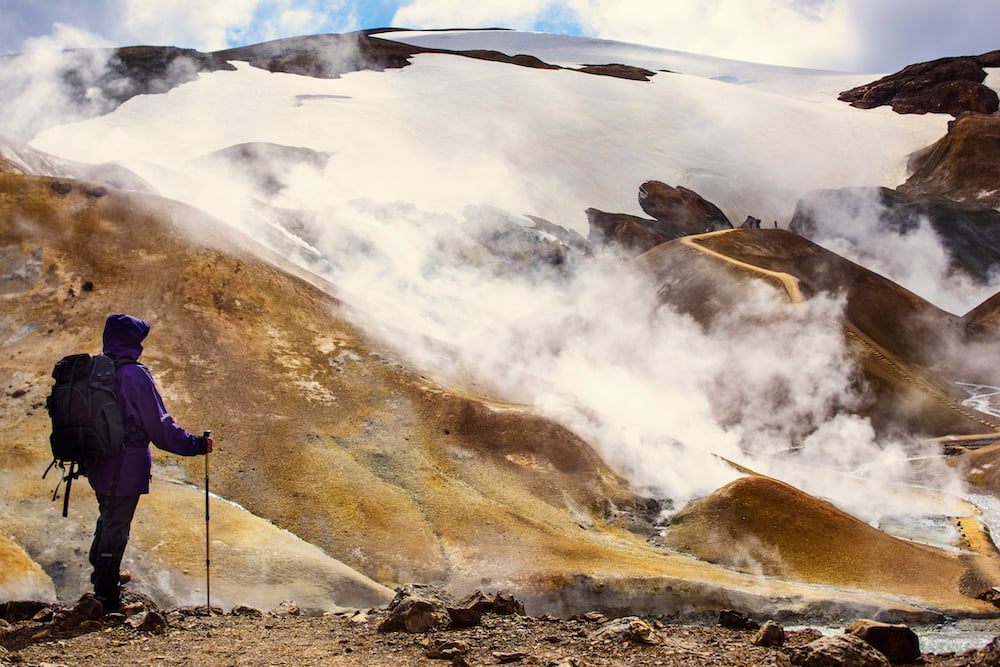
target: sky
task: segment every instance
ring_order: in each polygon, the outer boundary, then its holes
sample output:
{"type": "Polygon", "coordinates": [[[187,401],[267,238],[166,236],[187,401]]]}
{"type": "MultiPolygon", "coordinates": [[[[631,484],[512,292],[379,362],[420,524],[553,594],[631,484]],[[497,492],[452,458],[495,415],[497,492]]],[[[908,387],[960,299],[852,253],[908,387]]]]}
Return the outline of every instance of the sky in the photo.
{"type": "Polygon", "coordinates": [[[379,0],[170,0],[0,0],[0,55],[44,47],[64,48],[145,44],[171,45],[209,51],[296,35],[326,33],[389,26],[421,29],[467,27],[498,27],[591,36],[753,62],[853,72],[891,73],[909,64],[945,56],[975,55],[999,48],[1000,2],[989,0],[697,0],[379,0]]]}

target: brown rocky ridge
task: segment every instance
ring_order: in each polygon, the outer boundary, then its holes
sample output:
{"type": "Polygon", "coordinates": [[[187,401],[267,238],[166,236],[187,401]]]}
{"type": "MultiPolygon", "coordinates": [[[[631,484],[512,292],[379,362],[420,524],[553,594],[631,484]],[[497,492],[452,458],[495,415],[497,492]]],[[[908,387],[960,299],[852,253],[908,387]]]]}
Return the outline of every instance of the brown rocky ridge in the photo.
{"type": "Polygon", "coordinates": [[[909,166],[912,173],[905,183],[898,187],[898,191],[905,194],[936,195],[958,202],[974,204],[993,210],[1000,207],[1000,115],[965,115],[949,125],[948,133],[936,143],[912,157],[909,166]]]}
{"type": "Polygon", "coordinates": [[[910,65],[895,73],[886,76],[878,80],[841,93],[839,99],[859,108],[868,109],[888,104],[898,113],[948,113],[957,116],[966,112],[992,114],[998,110],[998,97],[996,92],[982,84],[987,75],[983,68],[997,67],[1000,62],[1000,51],[993,51],[979,56],[951,57],[910,65]]]}

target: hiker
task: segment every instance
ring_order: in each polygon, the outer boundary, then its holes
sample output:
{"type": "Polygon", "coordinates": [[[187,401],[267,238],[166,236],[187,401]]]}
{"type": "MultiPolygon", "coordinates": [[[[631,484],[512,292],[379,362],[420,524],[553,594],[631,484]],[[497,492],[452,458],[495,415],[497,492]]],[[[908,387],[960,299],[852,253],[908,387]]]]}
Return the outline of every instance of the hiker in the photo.
{"type": "Polygon", "coordinates": [[[100,512],[89,557],[93,570],[92,579],[95,597],[103,604],[105,614],[115,612],[121,607],[120,566],[129,535],[131,523],[140,495],[148,493],[151,471],[150,441],[161,449],[185,456],[201,455],[212,451],[212,438],[190,433],[177,425],[167,411],[148,368],[136,362],[143,351],[142,342],[150,331],[149,322],[124,314],[112,314],[107,319],[103,335],[103,353],[116,360],[115,382],[117,398],[125,423],[125,442],[120,455],[92,461],[85,472],[97,498],[100,512]]]}

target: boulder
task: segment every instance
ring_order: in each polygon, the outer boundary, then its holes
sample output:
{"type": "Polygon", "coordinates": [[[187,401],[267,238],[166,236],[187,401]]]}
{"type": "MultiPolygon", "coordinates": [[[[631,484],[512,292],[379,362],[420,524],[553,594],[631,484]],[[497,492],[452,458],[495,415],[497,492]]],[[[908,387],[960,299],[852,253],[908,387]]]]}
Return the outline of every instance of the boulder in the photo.
{"type": "Polygon", "coordinates": [[[454,606],[453,598],[445,592],[433,586],[417,584],[407,584],[396,589],[396,595],[387,607],[389,615],[379,626],[379,632],[396,632],[423,633],[433,630],[446,628],[451,622],[451,617],[448,612],[448,605],[454,606]]]}
{"type": "Polygon", "coordinates": [[[845,629],[846,633],[859,637],[878,650],[893,664],[904,664],[916,661],[921,655],[918,637],[915,632],[905,625],[884,623],[868,619],[861,619],[853,622],[845,629]]]}
{"type": "Polygon", "coordinates": [[[698,193],[681,186],[673,187],[658,181],[648,181],[639,188],[639,204],[644,212],[660,222],[668,223],[677,227],[685,234],[700,234],[705,232],[734,228],[725,214],[715,205],[701,197],[698,193]]]}
{"type": "Polygon", "coordinates": [[[803,646],[791,649],[788,654],[791,664],[803,667],[889,667],[890,663],[886,657],[865,641],[854,635],[847,634],[833,637],[823,637],[803,646]]]}
{"type": "Polygon", "coordinates": [[[271,610],[270,615],[278,617],[298,616],[301,615],[301,611],[298,605],[294,601],[286,600],[280,603],[275,609],[271,610]]]}
{"type": "Polygon", "coordinates": [[[778,647],[783,645],[786,639],[784,629],[780,624],[769,620],[759,629],[752,640],[752,643],[757,646],[772,647],[778,647]]]}

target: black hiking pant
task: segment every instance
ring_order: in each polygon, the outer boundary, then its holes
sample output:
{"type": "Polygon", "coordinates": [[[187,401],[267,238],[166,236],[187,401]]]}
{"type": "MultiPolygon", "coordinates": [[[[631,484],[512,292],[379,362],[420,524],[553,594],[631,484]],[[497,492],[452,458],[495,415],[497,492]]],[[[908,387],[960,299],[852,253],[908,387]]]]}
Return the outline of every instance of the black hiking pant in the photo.
{"type": "Polygon", "coordinates": [[[89,560],[93,568],[92,580],[95,597],[102,603],[105,613],[116,612],[121,605],[119,582],[121,561],[130,535],[130,527],[140,496],[107,496],[98,494],[97,498],[100,512],[89,556],[89,560]]]}

